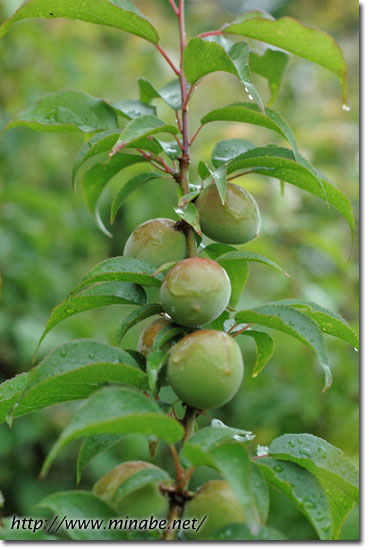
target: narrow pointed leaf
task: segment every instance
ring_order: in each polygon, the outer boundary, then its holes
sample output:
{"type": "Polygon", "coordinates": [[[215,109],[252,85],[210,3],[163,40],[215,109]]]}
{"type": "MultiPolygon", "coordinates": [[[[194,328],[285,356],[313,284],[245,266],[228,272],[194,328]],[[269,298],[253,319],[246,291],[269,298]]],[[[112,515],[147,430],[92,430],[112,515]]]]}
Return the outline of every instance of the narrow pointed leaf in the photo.
{"type": "Polygon", "coordinates": [[[296,141],[292,131],[286,122],[279,113],[270,108],[265,109],[264,115],[255,104],[249,103],[236,103],[217,109],[210,112],[201,119],[202,125],[216,121],[230,121],[248,123],[264,127],[275,131],[287,140],[293,149],[295,156],[299,153],[296,141]]]}
{"type": "Polygon", "coordinates": [[[53,309],[44,331],[40,339],[37,349],[49,331],[59,323],[65,319],[81,312],[87,311],[105,306],[125,304],[136,305],[142,305],[146,303],[146,295],[142,287],[132,283],[114,281],[99,283],[89,288],[84,290],[78,295],[67,299],[53,309]]]}
{"type": "Polygon", "coordinates": [[[217,168],[225,163],[230,161],[248,151],[256,147],[250,142],[246,140],[242,139],[229,139],[227,140],[223,140],[217,143],[212,152],[212,159],[213,165],[217,168]]]}
{"type": "Polygon", "coordinates": [[[109,435],[100,435],[90,436],[84,439],[81,445],[78,456],[77,463],[77,484],[79,484],[81,479],[83,470],[89,463],[93,458],[113,445],[123,438],[121,436],[108,434],[109,435]]]}
{"type": "Polygon", "coordinates": [[[143,306],[136,309],[124,319],[120,328],[116,336],[114,341],[115,345],[119,345],[124,336],[128,331],[132,327],[149,317],[162,313],[163,310],[161,304],[148,304],[143,306]]]}
{"type": "Polygon", "coordinates": [[[250,98],[254,100],[263,112],[264,107],[262,101],[252,81],[249,68],[249,47],[247,43],[243,42],[232,44],[228,48],[214,40],[204,40],[198,37],[190,40],[184,52],[184,58],[183,65],[185,74],[188,81],[193,84],[207,74],[218,71],[223,71],[237,76],[243,85],[250,98]]]}
{"type": "Polygon", "coordinates": [[[270,335],[264,332],[252,330],[245,330],[242,335],[248,336],[253,338],[255,342],[257,350],[257,357],[256,362],[251,375],[253,378],[258,376],[272,357],[274,350],[274,341],[270,335]]]}
{"type": "Polygon", "coordinates": [[[118,192],[115,196],[112,203],[111,208],[111,217],[110,221],[113,223],[117,213],[119,209],[122,205],[125,200],[132,192],[141,187],[146,183],[153,180],[162,177],[160,174],[153,172],[146,172],[138,175],[129,180],[118,192]]]}
{"type": "Polygon", "coordinates": [[[202,234],[200,224],[199,213],[195,205],[191,201],[183,208],[174,208],[174,210],[178,216],[189,224],[201,238],[202,234]]]}
{"type": "Polygon", "coordinates": [[[208,170],[213,178],[219,194],[222,203],[224,206],[226,198],[227,182],[226,175],[227,177],[227,169],[225,165],[221,165],[215,170],[208,170]]]}
{"type": "Polygon", "coordinates": [[[168,359],[168,352],[158,350],[154,350],[148,355],[146,360],[148,381],[149,388],[153,395],[156,396],[158,392],[158,386],[159,376],[168,359]]]}
{"type": "Polygon", "coordinates": [[[321,331],[319,326],[315,321],[305,314],[291,307],[280,305],[274,305],[273,303],[246,311],[238,312],[235,317],[237,322],[246,323],[253,323],[282,331],[293,336],[313,349],[317,355],[324,372],[325,378],[325,383],[323,391],[327,390],[330,386],[332,382],[332,377],[330,369],[328,365],[328,359],[321,331]]]}
{"type": "Polygon", "coordinates": [[[262,527],[258,535],[253,535],[247,525],[235,523],[227,525],[218,530],[209,536],[209,540],[230,541],[246,541],[250,540],[269,541],[274,541],[289,540],[276,529],[266,526],[262,527]]]}
{"type": "Polygon", "coordinates": [[[200,255],[203,256],[209,257],[209,258],[214,260],[221,256],[226,254],[230,252],[239,252],[239,250],[233,246],[231,245],[220,243],[212,243],[204,248],[203,250],[202,248],[200,255]]]}
{"type": "Polygon", "coordinates": [[[167,133],[175,135],[179,132],[178,128],[172,125],[167,124],[156,116],[146,115],[137,118],[128,123],[127,125],[121,133],[119,138],[111,153],[113,154],[123,147],[139,147],[139,140],[145,137],[160,133],[167,133]]]}
{"type": "Polygon", "coordinates": [[[141,101],[134,99],[129,100],[111,102],[112,107],[116,110],[118,114],[127,119],[130,120],[143,116],[148,115],[156,116],[156,108],[141,101]]]}
{"type": "Polygon", "coordinates": [[[141,37],[155,44],[159,42],[159,38],[158,33],[145,16],[144,17],[130,0],[94,0],[92,8],[89,3],[84,0],[45,0],[26,0],[9,20],[4,23],[0,28],[0,37],[4,35],[8,30],[11,24],[17,21],[30,18],[63,18],[79,20],[113,27],[141,37]]]}
{"type": "Polygon", "coordinates": [[[347,103],[347,69],[344,57],[341,49],[333,37],[323,31],[310,27],[304,25],[294,18],[288,17],[282,17],[276,20],[269,16],[268,18],[260,16],[252,17],[247,17],[242,21],[232,23],[223,27],[223,32],[240,35],[262,41],[278,47],[298,56],[313,62],[333,72],[338,78],[341,84],[343,97],[343,101],[347,103]]]}
{"type": "Polygon", "coordinates": [[[102,100],[91,96],[84,92],[68,90],[62,90],[49,93],[40,98],[37,103],[18,114],[4,129],[1,134],[14,127],[25,126],[35,130],[51,132],[81,131],[87,133],[118,128],[117,117],[115,111],[109,104],[102,100]]]}
{"type": "Polygon", "coordinates": [[[259,458],[255,462],[267,481],[272,485],[284,493],[291,501],[306,517],[316,531],[321,540],[332,540],[332,522],[331,513],[327,497],[323,489],[316,478],[304,468],[290,462],[275,459],[269,458],[259,458]],[[325,518],[322,522],[322,517],[325,518]]]}
{"type": "Polygon", "coordinates": [[[278,50],[267,49],[262,55],[260,55],[254,52],[250,52],[249,62],[251,71],[264,77],[268,80],[269,87],[271,94],[269,104],[273,104],[277,97],[283,76],[289,60],[289,56],[283,52],[278,50]]]}
{"type": "Polygon", "coordinates": [[[158,405],[144,395],[135,391],[123,388],[106,388],[93,395],[77,413],[63,432],[51,450],[43,466],[42,475],[46,474],[51,464],[61,449],[74,439],[90,435],[135,433],[156,436],[170,443],[174,443],[183,437],[184,429],[178,421],[162,413],[158,405]]]}
{"type": "Polygon", "coordinates": [[[198,173],[199,177],[203,180],[207,179],[210,175],[210,171],[207,165],[202,161],[200,161],[198,165],[198,173]]]}
{"type": "Polygon", "coordinates": [[[217,257],[217,262],[226,262],[231,261],[244,260],[248,262],[254,262],[261,263],[270,267],[278,271],[285,276],[290,277],[277,263],[262,255],[257,253],[251,252],[247,252],[236,250],[228,252],[217,257]]]}
{"type": "Polygon", "coordinates": [[[26,385],[29,376],[29,372],[24,372],[13,377],[0,384],[0,423],[4,422],[7,418],[9,412],[13,407],[19,398],[26,385]]]}

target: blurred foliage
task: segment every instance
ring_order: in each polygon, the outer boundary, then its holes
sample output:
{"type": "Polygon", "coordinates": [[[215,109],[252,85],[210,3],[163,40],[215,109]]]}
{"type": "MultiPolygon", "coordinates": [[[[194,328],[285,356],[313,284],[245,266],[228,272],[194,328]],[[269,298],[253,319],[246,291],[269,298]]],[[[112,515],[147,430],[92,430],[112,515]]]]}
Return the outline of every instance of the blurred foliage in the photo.
{"type": "MultiPolygon", "coordinates": [[[[71,165],[83,139],[78,135],[37,133],[17,128],[0,140],[0,271],[3,277],[3,294],[0,312],[0,381],[30,368],[32,356],[51,309],[64,298],[91,266],[108,256],[121,254],[126,237],[141,221],[160,216],[173,217],[176,192],[173,183],[158,179],[129,197],[112,228],[112,241],[99,232],[84,205],[79,191],[73,196],[71,185],[71,165]]],[[[290,15],[332,33],[341,45],[349,66],[350,113],[342,111],[338,84],[333,75],[307,62],[291,58],[276,107],[285,116],[295,133],[302,153],[350,197],[358,212],[358,1],[245,0],[241,2],[218,0],[193,0],[188,3],[187,18],[189,35],[216,28],[241,10],[265,8],[276,16],[290,15]]],[[[150,44],[115,30],[78,22],[34,20],[19,24],[0,42],[0,127],[4,126],[12,116],[46,92],[64,88],[78,89],[109,100],[121,100],[137,96],[137,77],[143,75],[159,87],[173,77],[150,44]]],[[[343,218],[334,210],[305,193],[287,185],[282,194],[279,183],[254,174],[237,180],[254,194],[261,208],[263,223],[261,235],[246,248],[270,256],[292,275],[289,281],[264,266],[251,265],[251,274],[239,307],[248,307],[279,299],[301,297],[338,311],[358,329],[358,236],[351,247],[349,230],[343,218]]],[[[277,334],[275,356],[259,379],[249,378],[256,352],[247,338],[238,338],[245,355],[246,373],[242,389],[231,403],[213,414],[228,424],[256,432],[255,444],[267,445],[272,438],[286,432],[310,432],[343,449],[357,463],[359,456],[359,428],[358,355],[345,344],[332,338],[327,341],[335,384],[325,395],[321,391],[324,382],[313,354],[292,338],[277,334]]],[[[71,403],[17,419],[11,432],[5,424],[0,426],[0,487],[5,497],[5,514],[29,514],[30,507],[46,494],[75,487],[75,461],[78,445],[68,447],[45,481],[37,480],[43,458],[78,404],[71,403]]],[[[76,316],[55,329],[43,343],[39,357],[56,344],[76,337],[96,337],[110,341],[122,316],[128,313],[128,306],[116,306],[76,316]]],[[[192,131],[196,129],[199,117],[219,105],[244,100],[244,90],[233,76],[207,75],[192,99],[190,111],[192,131]]],[[[192,176],[195,180],[198,160],[209,160],[212,147],[219,139],[243,137],[259,145],[279,141],[265,130],[245,125],[221,123],[204,129],[193,147],[192,176]]],[[[120,443],[93,461],[86,471],[80,487],[87,488],[101,475],[123,459],[151,460],[145,438],[129,435],[120,443]]],[[[166,0],[137,0],[138,7],[149,16],[159,30],[172,57],[177,59],[177,23],[166,0]]],[[[286,534],[295,540],[316,538],[308,523],[281,495],[273,491],[271,523],[277,527],[289,525],[286,534]]],[[[121,182],[139,171],[136,166],[115,177],[104,196],[107,220],[109,201],[121,182]]],[[[353,511],[341,532],[344,540],[358,539],[358,513],[353,511]]],[[[0,0],[0,21],[11,14],[19,2],[0,0]]],[[[200,468],[192,480],[193,488],[215,475],[211,470],[200,468]]],[[[126,335],[125,346],[134,348],[144,322],[126,335]]],[[[167,446],[160,445],[157,463],[172,468],[167,446]]],[[[254,77],[265,100],[269,96],[264,80],[254,77]]],[[[159,115],[174,123],[172,114],[158,103],[159,115]]],[[[263,49],[260,43],[254,42],[256,52],[263,49]]]]}

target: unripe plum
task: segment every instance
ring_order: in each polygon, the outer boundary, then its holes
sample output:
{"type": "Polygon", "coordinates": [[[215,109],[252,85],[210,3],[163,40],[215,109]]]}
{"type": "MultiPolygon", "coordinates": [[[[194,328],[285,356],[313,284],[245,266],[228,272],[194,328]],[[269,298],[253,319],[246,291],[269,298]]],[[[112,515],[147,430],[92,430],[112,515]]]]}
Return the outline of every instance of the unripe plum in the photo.
{"type": "Polygon", "coordinates": [[[199,212],[201,228],[204,234],[213,240],[228,244],[242,244],[247,242],[258,236],[261,223],[260,212],[257,203],[251,194],[241,187],[232,183],[227,184],[226,198],[224,206],[222,203],[215,182],[204,189],[200,194],[196,202],[196,206],[199,212]]]}
{"type": "Polygon", "coordinates": [[[228,304],[231,293],[231,283],[225,270],[215,261],[203,258],[188,258],[176,264],[166,275],[160,288],[160,298],[164,311],[178,324],[189,327],[196,327],[207,323],[218,317],[224,310],[228,304]]]}
{"type": "Polygon", "coordinates": [[[156,218],[145,222],[140,225],[132,232],[127,241],[124,248],[124,256],[135,258],[139,260],[145,261],[155,267],[159,267],[168,262],[181,260],[187,257],[187,243],[185,233],[181,230],[176,228],[176,221],[165,218],[156,218]]]}
{"type": "Polygon", "coordinates": [[[158,468],[154,465],[143,461],[133,461],[120,464],[111,470],[95,484],[92,491],[97,496],[102,499],[115,509],[120,516],[128,516],[131,518],[141,519],[148,518],[152,515],[157,518],[163,518],[167,516],[169,509],[169,504],[168,499],[159,491],[159,482],[153,482],[128,494],[120,500],[114,499],[114,494],[120,484],[143,469],[150,468],[158,468]]]}
{"type": "Polygon", "coordinates": [[[186,404],[199,409],[204,409],[220,407],[229,401],[239,389],[242,380],[244,368],[241,350],[235,340],[224,332],[212,330],[200,330],[187,335],[176,344],[172,349],[169,357],[167,374],[168,380],[178,397],[186,404]]]}
{"type": "Polygon", "coordinates": [[[186,536],[193,540],[211,540],[211,534],[229,524],[236,523],[245,523],[246,519],[246,514],[241,504],[235,496],[229,483],[223,480],[215,480],[205,483],[191,501],[186,505],[183,518],[188,519],[197,518],[197,526],[206,515],[207,517],[198,532],[191,530],[186,531],[186,536]]]}
{"type": "MultiPolygon", "coordinates": [[[[142,354],[146,356],[152,352],[155,339],[161,330],[162,330],[172,322],[164,317],[160,317],[148,325],[143,331],[140,336],[138,344],[138,351],[142,354]]],[[[169,342],[164,344],[162,351],[168,351],[170,346],[169,342]]]]}

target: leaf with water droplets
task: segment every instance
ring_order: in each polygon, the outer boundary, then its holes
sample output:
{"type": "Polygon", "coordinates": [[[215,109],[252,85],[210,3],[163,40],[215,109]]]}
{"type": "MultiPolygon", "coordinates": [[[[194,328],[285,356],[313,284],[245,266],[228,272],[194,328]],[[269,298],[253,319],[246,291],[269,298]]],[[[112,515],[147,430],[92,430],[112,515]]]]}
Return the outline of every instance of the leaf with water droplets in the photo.
{"type": "Polygon", "coordinates": [[[140,147],[140,139],[160,133],[168,133],[175,136],[179,131],[177,127],[167,124],[156,116],[150,115],[144,115],[129,122],[125,128],[122,131],[117,142],[111,151],[111,155],[113,155],[123,148],[133,148],[140,147]]]}
{"type": "Polygon", "coordinates": [[[217,168],[223,164],[228,162],[248,151],[255,148],[255,145],[248,141],[243,139],[228,139],[220,141],[216,144],[212,152],[212,161],[215,168],[217,168]]]}
{"type": "Polygon", "coordinates": [[[50,330],[62,321],[76,314],[94,309],[111,305],[122,305],[126,304],[133,305],[142,305],[146,303],[146,294],[143,288],[135,284],[126,282],[114,281],[97,283],[87,289],[83,289],[79,294],[69,298],[54,308],[51,313],[45,329],[40,339],[35,353],[37,353],[41,343],[50,330]]]}
{"type": "Polygon", "coordinates": [[[202,237],[202,234],[200,224],[199,213],[195,205],[191,202],[190,202],[182,208],[174,208],[174,210],[179,217],[191,226],[200,237],[202,237]]]}
{"type": "Polygon", "coordinates": [[[309,472],[296,464],[289,462],[275,459],[268,457],[255,459],[255,463],[269,483],[284,493],[307,518],[313,526],[321,540],[332,540],[332,519],[328,499],[323,489],[316,478],[309,472]],[[320,518],[325,517],[324,523],[320,518]]]}
{"type": "Polygon", "coordinates": [[[359,498],[359,472],[349,458],[345,457],[342,451],[320,438],[309,434],[286,434],[274,440],[269,447],[269,455],[274,458],[293,462],[304,468],[316,477],[324,490],[329,502],[333,524],[332,528],[333,538],[337,540],[341,528],[349,512],[359,498]]]}
{"type": "Polygon", "coordinates": [[[29,376],[29,372],[24,372],[13,377],[0,384],[0,423],[4,422],[7,418],[9,412],[15,404],[19,398],[26,385],[29,376]]]}
{"type": "Polygon", "coordinates": [[[130,0],[93,0],[93,6],[90,6],[91,2],[86,0],[52,0],[28,0],[22,4],[12,17],[5,22],[0,28],[0,37],[4,35],[12,24],[20,20],[31,18],[62,18],[79,20],[113,27],[141,37],[155,44],[159,42],[159,37],[157,31],[150,22],[136,7],[130,0]]]}
{"type": "Polygon", "coordinates": [[[92,435],[111,434],[120,435],[128,433],[133,433],[147,435],[153,435],[170,443],[174,443],[182,438],[184,434],[184,430],[181,424],[176,420],[163,414],[159,407],[155,402],[139,392],[125,388],[105,388],[94,394],[77,412],[52,448],[45,461],[42,470],[42,475],[46,474],[50,466],[62,448],[75,439],[92,435]]]}
{"type": "Polygon", "coordinates": [[[313,349],[317,355],[325,375],[325,383],[323,391],[327,390],[330,386],[332,382],[332,376],[328,364],[328,359],[321,331],[319,325],[312,319],[300,311],[288,306],[272,303],[250,310],[238,312],[235,317],[236,321],[242,323],[253,323],[279,330],[293,336],[313,349]]]}
{"type": "Polygon", "coordinates": [[[151,115],[156,116],[156,108],[141,101],[136,99],[132,99],[128,100],[111,102],[112,107],[114,107],[119,115],[129,120],[130,120],[146,115],[151,115]]]}
{"type": "MultiPolygon", "coordinates": [[[[269,361],[273,354],[274,350],[274,341],[270,335],[264,332],[252,330],[245,330],[241,335],[252,337],[255,341],[256,346],[257,350],[257,358],[251,375],[253,378],[259,375],[269,361]]],[[[238,327],[235,327],[236,332],[238,327]]]]}
{"type": "Polygon", "coordinates": [[[273,50],[268,48],[262,55],[260,55],[254,52],[250,52],[250,70],[255,73],[261,75],[267,79],[271,95],[269,102],[271,106],[276,100],[280,87],[282,78],[288,63],[289,56],[283,52],[278,50],[273,50]]]}
{"type": "Polygon", "coordinates": [[[138,82],[140,94],[140,99],[146,103],[150,103],[152,99],[159,98],[163,100],[169,107],[176,111],[180,110],[182,107],[182,93],[179,79],[176,79],[168,83],[160,89],[158,91],[146,78],[139,78],[138,82]]]}
{"type": "Polygon", "coordinates": [[[79,484],[81,479],[83,470],[93,458],[113,445],[122,439],[123,436],[109,434],[105,435],[97,435],[86,437],[82,443],[79,452],[77,462],[77,484],[79,484]]]}

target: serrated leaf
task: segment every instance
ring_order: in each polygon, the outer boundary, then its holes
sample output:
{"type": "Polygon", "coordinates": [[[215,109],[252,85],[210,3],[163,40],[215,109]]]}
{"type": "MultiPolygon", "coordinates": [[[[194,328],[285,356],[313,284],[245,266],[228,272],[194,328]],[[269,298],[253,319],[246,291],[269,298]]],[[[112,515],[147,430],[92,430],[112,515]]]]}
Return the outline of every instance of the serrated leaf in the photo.
{"type": "Polygon", "coordinates": [[[291,129],[281,115],[271,108],[265,108],[265,114],[263,114],[255,104],[249,103],[236,103],[217,109],[210,112],[201,119],[202,125],[216,121],[229,121],[249,123],[264,127],[272,130],[276,132],[286,139],[290,144],[296,157],[298,153],[297,143],[291,129]]]}
{"type": "Polygon", "coordinates": [[[332,377],[330,369],[328,365],[328,359],[321,331],[319,325],[307,315],[291,307],[280,305],[275,305],[272,303],[250,310],[238,312],[235,317],[236,321],[242,323],[254,323],[276,329],[291,335],[307,345],[315,351],[323,369],[325,377],[325,383],[323,391],[327,390],[330,386],[332,382],[332,377]]]}
{"type": "Polygon", "coordinates": [[[275,541],[284,540],[288,540],[287,538],[274,528],[263,526],[258,535],[253,535],[247,525],[235,523],[236,524],[230,524],[213,533],[213,534],[208,537],[209,540],[217,540],[222,541],[227,540],[232,541],[241,540],[239,541],[254,540],[275,541]]]}
{"type": "Polygon", "coordinates": [[[103,191],[110,180],[119,172],[128,166],[147,161],[143,156],[135,154],[120,153],[103,162],[98,162],[85,172],[81,181],[81,186],[84,199],[89,211],[96,221],[99,228],[110,237],[111,235],[105,227],[100,217],[98,210],[98,202],[103,191]]]}
{"type": "Polygon", "coordinates": [[[333,37],[323,31],[304,25],[294,18],[288,17],[282,17],[276,20],[268,15],[268,18],[260,16],[253,17],[252,14],[241,21],[232,23],[223,27],[223,32],[232,34],[236,34],[266,42],[322,66],[331,71],[337,76],[340,81],[343,95],[343,101],[347,103],[347,69],[344,57],[341,49],[333,37]]]}
{"type": "Polygon", "coordinates": [[[159,304],[148,304],[136,309],[124,319],[118,332],[114,340],[115,345],[119,345],[119,344],[128,330],[143,320],[154,315],[156,315],[163,312],[162,306],[159,304]]]}
{"type": "Polygon", "coordinates": [[[22,392],[13,408],[11,418],[17,413],[20,407],[22,411],[29,412],[35,409],[46,407],[60,402],[77,399],[84,398],[97,389],[99,384],[109,382],[115,382],[132,385],[144,389],[147,385],[147,377],[138,366],[135,360],[123,350],[93,339],[80,339],[63,344],[53,349],[30,373],[22,392]]]}
{"type": "Polygon", "coordinates": [[[5,421],[10,410],[14,406],[25,387],[29,376],[29,372],[24,372],[13,377],[0,384],[0,423],[5,421]]]}
{"type": "MultiPolygon", "coordinates": [[[[60,529],[74,540],[126,540],[127,536],[125,530],[97,528],[88,528],[92,520],[101,520],[103,526],[108,520],[116,517],[116,512],[105,502],[90,492],[84,491],[66,491],[49,495],[42,499],[33,509],[40,509],[47,510],[52,514],[52,518],[56,517],[55,528],[60,525],[60,529]],[[83,526],[78,524],[71,528],[67,528],[67,522],[79,519],[86,522],[83,526]]],[[[50,517],[49,522],[53,521],[50,517]]]]}
{"type": "Polygon", "coordinates": [[[96,282],[117,281],[127,281],[146,286],[160,287],[163,276],[160,274],[154,275],[156,268],[146,262],[132,258],[119,256],[104,260],[92,268],[70,295],[73,296],[81,291],[81,289],[96,282]]]}
{"type": "Polygon", "coordinates": [[[283,52],[278,50],[267,49],[262,55],[260,55],[254,52],[250,52],[249,63],[251,71],[264,77],[268,80],[269,87],[271,94],[269,105],[273,104],[277,97],[285,69],[286,69],[289,60],[289,56],[283,52]]]}
{"type": "Polygon", "coordinates": [[[174,210],[178,216],[189,224],[201,238],[202,234],[200,226],[199,213],[195,205],[190,202],[183,208],[174,208],[174,210]]]}
{"type": "Polygon", "coordinates": [[[264,332],[252,330],[245,330],[242,334],[246,336],[252,337],[255,341],[256,346],[257,350],[257,358],[251,375],[253,378],[258,376],[263,369],[269,361],[273,354],[275,345],[272,337],[268,334],[264,332]]]}
{"type": "Polygon", "coordinates": [[[255,463],[269,483],[284,493],[301,512],[305,515],[316,531],[321,540],[332,540],[332,519],[328,500],[324,491],[316,478],[304,468],[290,462],[275,459],[266,457],[256,459],[255,463]]]}
{"type": "Polygon", "coordinates": [[[112,224],[119,209],[125,200],[132,192],[141,187],[146,183],[153,180],[162,177],[161,175],[154,172],[146,172],[138,175],[127,181],[124,185],[118,192],[115,196],[112,202],[111,209],[111,215],[110,220],[112,224]]]}
{"type": "Polygon", "coordinates": [[[224,206],[226,198],[227,182],[227,167],[224,165],[220,165],[217,169],[213,170],[209,169],[209,171],[214,180],[214,182],[217,188],[221,201],[224,206]]]}
{"type": "Polygon", "coordinates": [[[87,133],[118,128],[117,117],[115,111],[109,104],[102,100],[91,96],[84,92],[69,90],[59,90],[59,91],[47,93],[38,100],[33,106],[29,107],[17,115],[14,119],[9,122],[0,135],[12,128],[20,126],[25,126],[36,130],[50,132],[81,131],[87,133]]]}
{"type": "MultiPolygon", "coordinates": [[[[153,86],[151,82],[144,78],[140,78],[138,82],[139,84],[140,97],[142,101],[149,103],[156,98],[160,98],[171,108],[176,111],[180,110],[182,107],[182,93],[181,89],[180,80],[176,79],[168,83],[160,89],[158,90],[153,86]]],[[[187,91],[189,88],[187,85],[187,91]]]]}
{"type": "Polygon", "coordinates": [[[337,314],[312,302],[295,299],[289,299],[275,302],[275,304],[287,305],[301,311],[313,319],[320,327],[323,332],[341,339],[352,345],[355,349],[359,350],[359,340],[357,335],[344,318],[337,314]]]}
{"type": "Polygon", "coordinates": [[[337,540],[342,525],[347,515],[359,498],[359,477],[358,470],[348,458],[344,456],[342,451],[318,437],[308,434],[286,434],[273,440],[269,448],[269,455],[274,458],[291,461],[306,469],[317,478],[324,490],[329,501],[333,523],[333,538],[337,540]]]}
{"type": "Polygon", "coordinates": [[[346,195],[322,176],[319,177],[317,174],[302,156],[298,155],[296,163],[293,153],[288,149],[271,145],[261,148],[256,148],[247,152],[232,160],[228,165],[228,173],[232,173],[249,167],[254,173],[271,177],[290,183],[318,197],[327,202],[339,211],[345,218],[349,224],[352,233],[354,232],[355,224],[352,207],[350,202],[346,195]]]}
{"type": "Polygon", "coordinates": [[[111,102],[112,107],[118,112],[118,114],[127,119],[130,120],[143,116],[147,115],[151,115],[156,116],[156,108],[141,101],[136,99],[129,99],[131,100],[119,101],[111,102]]]}
{"type": "Polygon", "coordinates": [[[89,3],[84,0],[52,0],[27,0],[20,7],[11,18],[4,23],[0,28],[0,37],[4,35],[8,30],[11,24],[17,21],[30,18],[60,18],[74,19],[113,27],[141,37],[155,44],[159,42],[159,38],[158,33],[146,17],[142,15],[133,3],[129,0],[94,0],[92,10],[89,3]]]}
{"type": "Polygon", "coordinates": [[[157,404],[144,395],[136,391],[123,388],[106,388],[96,393],[81,407],[52,448],[45,461],[42,470],[42,475],[46,474],[51,464],[61,449],[74,439],[91,435],[137,433],[147,435],[154,435],[170,443],[174,443],[183,437],[184,430],[181,424],[174,419],[163,414],[157,404]]]}
{"type": "Polygon", "coordinates": [[[123,147],[128,147],[132,148],[140,146],[139,140],[145,137],[160,133],[167,133],[175,135],[179,132],[178,128],[172,125],[167,124],[156,116],[148,115],[144,115],[133,120],[128,123],[121,133],[119,138],[111,153],[112,156],[123,147]]]}
{"type": "Polygon", "coordinates": [[[138,305],[142,305],[146,303],[146,294],[142,287],[132,283],[114,281],[108,282],[98,283],[87,289],[82,290],[80,294],[67,299],[53,309],[50,316],[45,329],[41,337],[37,347],[36,353],[39,348],[41,343],[49,331],[59,323],[67,318],[82,312],[106,306],[123,304],[138,305]]]}
{"type": "Polygon", "coordinates": [[[113,506],[118,505],[120,501],[130,494],[150,484],[171,481],[169,474],[164,470],[157,467],[153,467],[151,468],[144,468],[128,478],[119,485],[112,496],[112,502],[113,506]]]}
{"type": "Polygon", "coordinates": [[[196,37],[189,41],[184,51],[183,66],[185,75],[187,79],[191,84],[195,84],[199,79],[208,74],[217,71],[222,71],[230,73],[238,77],[249,95],[258,105],[263,112],[264,107],[261,99],[252,81],[249,69],[249,45],[243,42],[232,44],[228,47],[223,43],[218,43],[216,39],[208,40],[204,40],[200,37],[196,37]]]}
{"type": "Polygon", "coordinates": [[[85,438],[81,445],[78,456],[77,463],[77,484],[79,484],[81,479],[82,473],[84,469],[93,458],[113,445],[123,438],[122,436],[116,435],[111,435],[98,435],[92,436],[85,438]]]}
{"type": "Polygon", "coordinates": [[[248,141],[243,139],[228,139],[220,141],[216,144],[212,152],[212,161],[215,168],[217,168],[225,163],[230,161],[248,151],[255,148],[255,145],[248,141]]]}

